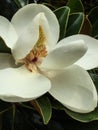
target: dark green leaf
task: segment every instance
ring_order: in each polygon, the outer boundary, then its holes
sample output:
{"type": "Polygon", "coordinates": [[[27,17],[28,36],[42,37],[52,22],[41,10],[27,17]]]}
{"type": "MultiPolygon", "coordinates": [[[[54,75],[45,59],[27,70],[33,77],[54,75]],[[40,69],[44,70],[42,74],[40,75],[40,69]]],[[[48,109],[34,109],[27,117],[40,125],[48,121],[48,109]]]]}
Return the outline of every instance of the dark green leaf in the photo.
{"type": "Polygon", "coordinates": [[[92,24],[93,25],[98,19],[98,7],[96,7],[92,9],[88,15],[88,18],[92,24]]]}
{"type": "Polygon", "coordinates": [[[20,8],[28,4],[29,2],[29,0],[14,0],[18,7],[20,8]]]}
{"type": "Polygon", "coordinates": [[[14,130],[37,130],[35,125],[34,124],[34,120],[37,120],[36,117],[35,118],[33,114],[35,114],[34,111],[31,110],[27,108],[27,109],[20,106],[19,107],[17,103],[15,110],[14,119],[14,130]]]}
{"type": "Polygon", "coordinates": [[[54,12],[56,15],[60,25],[60,40],[64,38],[65,36],[67,24],[69,16],[70,11],[69,7],[65,6],[66,7],[62,7],[55,10],[54,12]]]}
{"type": "Polygon", "coordinates": [[[43,119],[44,124],[47,124],[49,121],[51,117],[52,111],[51,103],[50,102],[48,98],[44,96],[42,97],[41,97],[36,100],[32,102],[37,111],[39,112],[43,119]]]}
{"type": "Polygon", "coordinates": [[[76,120],[83,122],[88,122],[96,120],[98,120],[98,106],[94,111],[86,114],[82,114],[73,112],[69,110],[65,109],[65,112],[71,117],[76,120]]]}
{"type": "Polygon", "coordinates": [[[84,14],[82,13],[73,13],[75,14],[71,14],[69,17],[67,29],[66,36],[68,36],[76,34],[80,32],[84,21],[84,14]]]}
{"type": "Polygon", "coordinates": [[[92,36],[98,39],[98,20],[95,20],[97,21],[93,24],[92,31],[92,36]]]}
{"type": "Polygon", "coordinates": [[[12,117],[12,109],[8,111],[6,111],[6,112],[2,114],[2,130],[12,130],[12,120],[13,122],[12,117]]]}
{"type": "Polygon", "coordinates": [[[91,35],[96,38],[98,39],[98,7],[96,7],[92,9],[88,15],[88,17],[92,25],[92,31],[91,35]]]}
{"type": "Polygon", "coordinates": [[[98,120],[98,107],[92,112],[84,114],[74,112],[70,110],[69,110],[63,106],[63,105],[58,102],[54,100],[52,103],[52,107],[57,110],[63,110],[72,118],[78,121],[83,122],[88,122],[96,120],[98,120]]]}
{"type": "Polygon", "coordinates": [[[11,110],[5,112],[5,113],[2,114],[2,130],[37,130],[34,125],[33,123],[35,122],[32,120],[38,120],[35,118],[34,117],[32,113],[33,113],[32,111],[27,109],[26,111],[26,109],[19,106],[15,104],[14,103],[12,109],[9,109],[11,110]]]}
{"type": "MultiPolygon", "coordinates": [[[[37,3],[48,3],[56,8],[61,7],[65,5],[66,5],[67,1],[68,0],[37,0],[37,3]]],[[[32,0],[33,3],[34,0],[32,0]]],[[[30,0],[30,1],[31,1],[31,0],[30,0]]]]}
{"type": "Polygon", "coordinates": [[[88,18],[86,17],[85,16],[84,22],[82,28],[80,32],[82,34],[91,35],[92,30],[92,26],[88,18]]]}
{"type": "Polygon", "coordinates": [[[16,108],[14,104],[12,104],[10,109],[9,110],[4,112],[2,115],[2,128],[3,130],[7,129],[10,130],[14,130],[14,123],[16,111],[16,108]]]}
{"type": "Polygon", "coordinates": [[[10,103],[4,102],[0,100],[0,114],[1,114],[6,111],[10,109],[12,106],[10,103]]]}
{"type": "Polygon", "coordinates": [[[2,130],[2,115],[0,115],[0,130],[2,130]]]}
{"type": "Polygon", "coordinates": [[[0,0],[0,15],[4,16],[5,17],[10,20],[11,20],[12,17],[18,9],[18,8],[15,2],[13,1],[15,0],[0,0]]]}
{"type": "Polygon", "coordinates": [[[82,4],[81,0],[69,0],[67,4],[67,5],[70,9],[71,10],[70,13],[80,12],[84,12],[83,4],[82,4]]]}
{"type": "Polygon", "coordinates": [[[12,112],[12,130],[14,130],[14,125],[16,113],[16,107],[13,103],[12,112]]]}
{"type": "Polygon", "coordinates": [[[2,38],[0,36],[0,52],[8,53],[12,53],[11,52],[10,48],[8,48],[2,38]]]}
{"type": "Polygon", "coordinates": [[[53,12],[56,8],[56,7],[49,3],[41,3],[51,9],[53,12]]]}
{"type": "Polygon", "coordinates": [[[25,110],[25,108],[31,110],[35,110],[35,108],[30,105],[29,102],[25,102],[23,103],[18,103],[19,106],[24,108],[25,110]]]}
{"type": "Polygon", "coordinates": [[[54,118],[52,119],[55,119],[50,121],[51,124],[50,129],[47,130],[97,130],[98,128],[98,121],[93,121],[88,123],[86,122],[87,123],[81,122],[80,122],[69,117],[64,111],[60,110],[53,110],[53,116],[54,118]],[[58,122],[58,125],[59,125],[62,126],[60,129],[59,126],[58,127],[58,128],[54,127],[56,126],[55,122],[55,120],[57,124],[58,122]]]}
{"type": "Polygon", "coordinates": [[[65,108],[61,103],[54,99],[52,99],[51,104],[52,104],[52,108],[56,109],[57,110],[65,110],[65,108]]]}

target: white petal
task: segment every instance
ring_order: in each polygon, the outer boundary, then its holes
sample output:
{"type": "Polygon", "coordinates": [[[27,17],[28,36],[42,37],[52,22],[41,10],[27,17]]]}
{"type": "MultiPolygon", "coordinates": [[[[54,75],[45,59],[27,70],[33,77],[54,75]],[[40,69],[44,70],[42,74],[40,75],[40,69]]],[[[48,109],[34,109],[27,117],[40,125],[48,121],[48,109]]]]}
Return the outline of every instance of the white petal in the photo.
{"type": "Polygon", "coordinates": [[[31,100],[36,98],[42,95],[47,92],[50,88],[51,85],[49,79],[48,79],[42,75],[41,74],[29,72],[30,71],[26,70],[24,66],[22,67],[21,67],[17,69],[7,68],[9,69],[0,70],[0,99],[5,100],[3,101],[14,102],[22,102],[31,100]]]}
{"type": "Polygon", "coordinates": [[[87,113],[94,110],[97,105],[97,92],[93,83],[88,73],[80,67],[76,66],[73,66],[68,68],[61,73],[56,75],[56,73],[54,77],[53,78],[53,73],[51,79],[52,87],[50,91],[50,94],[60,102],[66,107],[73,111],[83,113],[87,113]]]}
{"type": "Polygon", "coordinates": [[[36,15],[42,12],[46,14],[45,15],[49,23],[50,28],[52,35],[51,33],[54,43],[56,43],[59,37],[59,26],[58,21],[56,17],[52,11],[47,7],[41,4],[29,4],[25,6],[18,11],[16,13],[13,17],[11,22],[12,22],[15,28],[19,35],[20,34],[24,31],[24,29],[32,20],[36,15]]]}
{"type": "Polygon", "coordinates": [[[36,43],[39,37],[39,27],[41,27],[43,31],[44,34],[43,34],[45,38],[45,43],[48,51],[49,50],[50,50],[54,43],[53,44],[53,39],[51,38],[51,34],[48,22],[46,18],[44,13],[39,13],[28,26],[24,31],[25,32],[21,34],[15,45],[12,50],[13,55],[16,60],[24,58],[33,48],[33,47],[36,43]]]}
{"type": "Polygon", "coordinates": [[[73,42],[74,41],[70,42],[70,40],[67,44],[66,41],[65,43],[66,39],[62,39],[64,40],[60,41],[60,43],[58,43],[56,47],[49,53],[43,61],[41,65],[41,67],[51,69],[62,69],[73,64],[74,63],[84,55],[87,49],[87,46],[85,45],[83,40],[77,40],[73,42]]]}
{"type": "Polygon", "coordinates": [[[12,25],[5,17],[1,16],[0,17],[0,37],[2,37],[8,47],[12,48],[12,46],[13,46],[17,39],[17,35],[13,26],[12,25]]]}
{"type": "Polygon", "coordinates": [[[91,37],[82,35],[80,36],[78,37],[82,39],[83,39],[87,45],[88,46],[88,50],[86,54],[77,62],[75,63],[80,66],[86,70],[88,70],[93,69],[98,67],[98,40],[95,39],[91,37]]]}
{"type": "Polygon", "coordinates": [[[78,65],[87,70],[88,70],[98,67],[98,40],[95,39],[91,37],[86,35],[78,34],[79,35],[74,35],[67,38],[66,37],[66,41],[67,43],[70,39],[70,41],[74,41],[78,39],[79,41],[79,39],[84,41],[88,48],[88,50],[86,54],[77,62],[75,63],[78,65]]]}
{"type": "Polygon", "coordinates": [[[5,53],[0,53],[0,70],[5,68],[14,67],[15,67],[15,62],[11,54],[5,53]]]}

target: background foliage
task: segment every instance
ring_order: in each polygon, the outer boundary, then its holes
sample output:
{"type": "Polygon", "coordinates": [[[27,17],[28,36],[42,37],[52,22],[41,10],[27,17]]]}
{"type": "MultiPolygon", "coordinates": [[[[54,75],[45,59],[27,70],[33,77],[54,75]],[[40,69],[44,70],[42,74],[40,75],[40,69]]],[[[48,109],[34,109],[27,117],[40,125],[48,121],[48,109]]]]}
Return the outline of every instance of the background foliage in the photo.
{"type": "MultiPolygon", "coordinates": [[[[0,102],[0,130],[52,130],[98,130],[98,108],[97,108],[92,112],[88,114],[81,114],[73,112],[67,109],[55,100],[48,94],[45,94],[45,95],[38,99],[37,100],[25,103],[8,103],[1,101],[0,102]]],[[[0,0],[0,15],[2,15],[11,20],[12,17],[17,10],[27,4],[32,3],[42,3],[46,5],[52,9],[57,17],[60,25],[60,38],[59,40],[65,37],[75,34],[79,33],[91,35],[93,37],[98,38],[98,0],[59,0],[53,1],[55,0],[0,0]]],[[[97,89],[98,91],[98,70],[96,69],[97,70],[92,70],[89,72],[93,78],[97,89]]],[[[3,40],[1,38],[0,40],[0,52],[6,52],[11,53],[9,48],[7,48],[3,40]]]]}

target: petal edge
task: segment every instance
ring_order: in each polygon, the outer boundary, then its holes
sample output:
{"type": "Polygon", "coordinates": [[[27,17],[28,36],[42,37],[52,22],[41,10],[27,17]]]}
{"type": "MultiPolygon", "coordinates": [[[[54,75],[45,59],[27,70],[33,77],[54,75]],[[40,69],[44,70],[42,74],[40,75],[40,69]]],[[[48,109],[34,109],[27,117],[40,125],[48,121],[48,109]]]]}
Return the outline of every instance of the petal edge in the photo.
{"type": "Polygon", "coordinates": [[[51,95],[64,105],[64,106],[73,111],[81,113],[87,113],[92,111],[96,108],[97,104],[97,92],[95,87],[89,75],[85,70],[78,66],[75,65],[70,67],[65,70],[64,71],[64,72],[54,76],[55,77],[50,78],[52,83],[52,87],[49,92],[51,95]]]}

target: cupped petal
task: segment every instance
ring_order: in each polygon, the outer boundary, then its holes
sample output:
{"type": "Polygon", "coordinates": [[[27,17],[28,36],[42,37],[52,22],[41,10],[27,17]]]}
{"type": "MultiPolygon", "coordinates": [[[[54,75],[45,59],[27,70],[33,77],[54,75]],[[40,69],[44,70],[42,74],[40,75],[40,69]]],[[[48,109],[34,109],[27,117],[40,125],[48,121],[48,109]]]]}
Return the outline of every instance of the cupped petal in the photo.
{"type": "Polygon", "coordinates": [[[26,70],[24,66],[21,67],[16,69],[10,68],[2,70],[0,70],[0,99],[1,99],[8,102],[22,102],[32,100],[42,95],[47,92],[50,88],[51,87],[50,80],[45,77],[42,75],[38,73],[34,73],[30,72],[27,70],[26,70]]]}
{"type": "Polygon", "coordinates": [[[87,50],[87,46],[85,45],[83,40],[69,41],[68,43],[64,42],[66,41],[66,38],[59,42],[54,49],[46,56],[41,65],[42,68],[53,69],[62,69],[71,65],[74,63],[84,55],[87,50]]]}
{"type": "Polygon", "coordinates": [[[51,71],[50,80],[51,78],[51,84],[52,84],[51,88],[49,92],[52,96],[64,105],[64,106],[73,111],[81,113],[87,113],[92,111],[96,108],[97,104],[97,92],[92,80],[89,75],[85,70],[78,66],[74,65],[64,70],[63,72],[59,73],[54,72],[54,75],[51,71]]]}
{"type": "Polygon", "coordinates": [[[47,7],[41,4],[29,4],[25,6],[18,11],[17,11],[15,15],[13,16],[12,21],[11,21],[14,26],[16,30],[19,35],[23,32],[26,26],[31,22],[33,18],[35,18],[36,15],[42,12],[44,13],[49,23],[49,28],[50,26],[51,33],[54,43],[56,43],[59,37],[59,26],[58,21],[54,13],[47,7]]]}
{"type": "Polygon", "coordinates": [[[15,64],[15,62],[11,54],[5,53],[0,53],[0,70],[3,69],[13,67],[17,66],[15,64]]]}
{"type": "Polygon", "coordinates": [[[15,43],[17,39],[17,35],[15,30],[11,23],[10,24],[10,20],[9,22],[5,17],[1,16],[0,17],[0,37],[2,37],[6,44],[9,48],[13,48],[12,47],[15,43]]]}
{"type": "Polygon", "coordinates": [[[70,41],[74,41],[78,39],[79,41],[79,39],[84,41],[88,48],[88,50],[84,56],[78,61],[75,63],[80,66],[86,70],[88,70],[98,67],[98,40],[95,39],[91,37],[86,35],[78,34],[79,35],[74,35],[67,38],[66,39],[66,44],[70,39],[70,41]]]}
{"type": "Polygon", "coordinates": [[[76,65],[78,65],[85,69],[86,70],[88,70],[93,69],[98,67],[98,40],[95,39],[89,36],[81,35],[77,38],[80,38],[84,40],[88,47],[88,51],[87,52],[80,60],[76,62],[76,65]]]}
{"type": "Polygon", "coordinates": [[[33,48],[34,46],[37,42],[39,39],[39,42],[45,42],[43,43],[39,43],[41,44],[45,44],[48,52],[54,45],[54,42],[52,38],[51,39],[51,35],[52,37],[49,25],[46,17],[44,13],[39,13],[32,21],[20,36],[17,41],[15,45],[12,50],[12,53],[15,59],[18,60],[23,58],[26,57],[27,53],[28,55],[29,53],[33,48]],[[41,39],[38,38],[42,37],[41,38],[41,39]]]}

